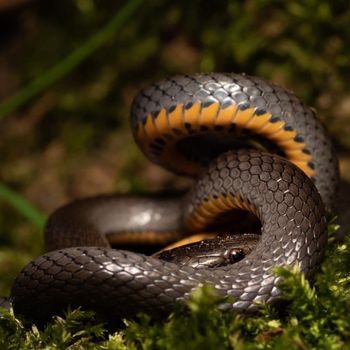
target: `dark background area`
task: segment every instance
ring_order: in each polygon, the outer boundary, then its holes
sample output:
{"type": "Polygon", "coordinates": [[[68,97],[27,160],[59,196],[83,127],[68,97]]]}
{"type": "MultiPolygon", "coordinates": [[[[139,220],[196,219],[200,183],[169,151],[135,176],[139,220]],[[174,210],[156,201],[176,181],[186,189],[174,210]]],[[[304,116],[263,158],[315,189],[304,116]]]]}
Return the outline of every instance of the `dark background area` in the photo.
{"type": "MultiPolygon", "coordinates": [[[[347,1],[308,0],[303,3],[267,0],[259,1],[182,1],[154,0],[142,4],[115,35],[64,78],[0,120],[0,183],[4,184],[25,198],[35,207],[48,214],[60,205],[75,198],[101,193],[164,189],[182,186],[186,181],[150,163],[133,142],[128,121],[131,101],[139,89],[152,81],[168,75],[216,71],[245,73],[271,80],[291,90],[308,104],[316,108],[320,118],[327,126],[335,142],[341,163],[343,180],[350,180],[348,150],[350,146],[350,87],[349,83],[350,33],[350,9],[347,1]]],[[[125,2],[90,0],[38,1],[12,1],[0,0],[0,104],[40,76],[44,76],[49,69],[100,29],[118,12],[125,2]]],[[[0,197],[0,293],[7,293],[15,275],[25,263],[42,252],[42,231],[0,197]]],[[[340,205],[344,217],[348,216],[349,186],[343,183],[340,205]]]]}

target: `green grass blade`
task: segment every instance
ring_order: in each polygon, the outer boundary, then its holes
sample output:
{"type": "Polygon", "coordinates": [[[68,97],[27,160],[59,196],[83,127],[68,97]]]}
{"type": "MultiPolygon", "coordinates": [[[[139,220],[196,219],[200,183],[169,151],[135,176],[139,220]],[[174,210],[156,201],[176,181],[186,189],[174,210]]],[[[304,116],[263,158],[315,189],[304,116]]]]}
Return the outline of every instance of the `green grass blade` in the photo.
{"type": "Polygon", "coordinates": [[[5,185],[0,183],[0,197],[4,200],[14,208],[22,215],[39,228],[41,229],[44,227],[46,219],[46,215],[37,209],[24,198],[9,188],[5,185]]]}
{"type": "Polygon", "coordinates": [[[142,0],[131,0],[126,2],[125,6],[107,23],[107,25],[97,32],[70,54],[50,69],[41,75],[35,80],[16,94],[4,101],[0,105],[0,119],[22,106],[32,98],[42,92],[62,78],[75,68],[95,51],[113,37],[118,30],[123,27],[142,2],[142,0]]]}

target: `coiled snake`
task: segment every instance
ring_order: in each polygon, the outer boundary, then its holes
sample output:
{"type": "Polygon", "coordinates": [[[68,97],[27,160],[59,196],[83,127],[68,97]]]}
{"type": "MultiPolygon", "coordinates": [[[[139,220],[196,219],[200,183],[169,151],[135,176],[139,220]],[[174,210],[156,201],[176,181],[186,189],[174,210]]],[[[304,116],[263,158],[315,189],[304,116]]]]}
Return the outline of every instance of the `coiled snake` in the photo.
{"type": "MultiPolygon", "coordinates": [[[[279,299],[278,278],[272,272],[273,266],[298,264],[308,279],[313,276],[322,259],[327,236],[324,206],[332,209],[338,180],[338,163],[327,133],[315,116],[315,112],[306,106],[291,93],[282,88],[258,78],[244,75],[214,73],[189,76],[178,76],[155,83],[140,92],[133,102],[131,124],[136,141],[150,160],[178,173],[197,177],[192,189],[183,196],[102,196],[77,201],[57,210],[50,218],[45,231],[48,250],[54,250],[31,262],[18,276],[13,286],[11,297],[15,312],[37,320],[42,320],[68,307],[82,307],[96,310],[101,314],[118,317],[129,317],[141,311],[156,315],[171,312],[175,302],[186,299],[193,289],[204,283],[211,283],[219,294],[233,296],[233,301],[229,309],[245,312],[256,311],[256,302],[274,303],[279,299]],[[108,238],[128,231],[134,240],[147,238],[152,231],[153,238],[170,241],[169,232],[201,232],[227,221],[238,210],[251,211],[261,222],[261,236],[252,252],[236,263],[227,262],[218,266],[198,266],[182,264],[124,250],[111,249],[108,238]]],[[[244,245],[245,235],[240,235],[238,240],[244,245]]]]}

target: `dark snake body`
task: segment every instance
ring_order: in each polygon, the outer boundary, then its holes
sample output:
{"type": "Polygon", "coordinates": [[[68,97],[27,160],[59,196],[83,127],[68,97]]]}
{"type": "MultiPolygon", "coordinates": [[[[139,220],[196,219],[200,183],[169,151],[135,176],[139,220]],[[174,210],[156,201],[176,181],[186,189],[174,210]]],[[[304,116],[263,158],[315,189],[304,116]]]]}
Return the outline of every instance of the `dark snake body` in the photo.
{"type": "Polygon", "coordinates": [[[46,234],[49,249],[60,249],[41,256],[24,268],[16,279],[11,295],[15,312],[39,320],[47,319],[50,315],[59,313],[68,306],[90,308],[110,317],[129,317],[141,311],[155,315],[169,313],[176,302],[186,299],[193,289],[205,283],[211,283],[220,295],[230,295],[235,299],[227,308],[245,312],[256,311],[256,302],[274,303],[279,299],[278,278],[271,272],[274,266],[298,264],[308,279],[313,277],[322,259],[327,238],[324,203],[329,208],[333,207],[338,176],[337,161],[330,141],[324,129],[314,116],[314,112],[286,90],[257,78],[232,74],[210,74],[177,77],[156,83],[141,92],[134,101],[132,112],[132,124],[135,137],[147,156],[158,163],[178,172],[193,175],[201,173],[190,192],[183,197],[154,199],[124,198],[109,196],[78,201],[60,209],[52,215],[47,225],[46,234]],[[168,231],[202,231],[220,221],[221,215],[238,209],[252,211],[261,221],[261,237],[253,252],[237,263],[211,268],[194,268],[123,250],[109,249],[108,237],[110,233],[128,230],[159,231],[159,236],[168,231]],[[288,161],[277,155],[272,155],[266,152],[277,152],[289,159],[288,161]],[[142,200],[147,206],[146,215],[142,210],[142,200]],[[131,209],[140,202],[140,209],[131,209]],[[198,152],[194,147],[197,142],[200,148],[198,152]],[[248,149],[256,146],[261,150],[248,149]]]}

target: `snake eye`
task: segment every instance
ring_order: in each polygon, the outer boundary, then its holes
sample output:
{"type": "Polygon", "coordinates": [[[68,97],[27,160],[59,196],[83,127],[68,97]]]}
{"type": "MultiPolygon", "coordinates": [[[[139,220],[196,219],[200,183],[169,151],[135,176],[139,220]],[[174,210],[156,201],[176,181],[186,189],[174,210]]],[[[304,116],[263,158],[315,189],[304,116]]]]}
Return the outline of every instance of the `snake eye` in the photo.
{"type": "Polygon", "coordinates": [[[229,262],[231,263],[235,263],[243,259],[245,256],[244,250],[241,248],[232,248],[234,249],[230,250],[228,257],[229,262]]]}

